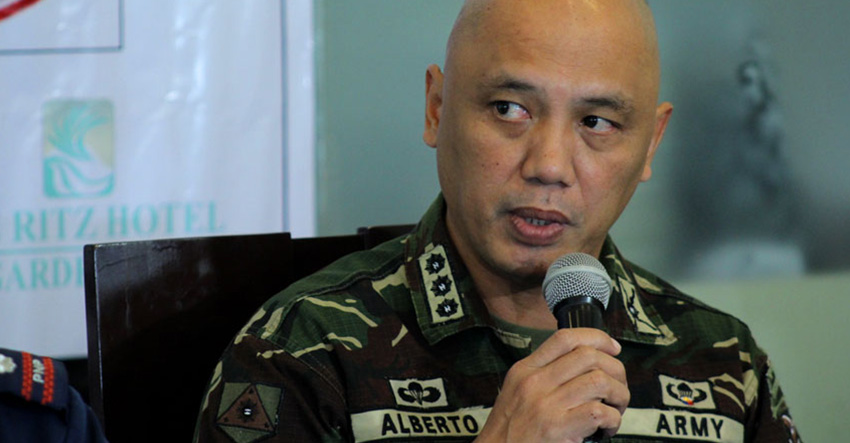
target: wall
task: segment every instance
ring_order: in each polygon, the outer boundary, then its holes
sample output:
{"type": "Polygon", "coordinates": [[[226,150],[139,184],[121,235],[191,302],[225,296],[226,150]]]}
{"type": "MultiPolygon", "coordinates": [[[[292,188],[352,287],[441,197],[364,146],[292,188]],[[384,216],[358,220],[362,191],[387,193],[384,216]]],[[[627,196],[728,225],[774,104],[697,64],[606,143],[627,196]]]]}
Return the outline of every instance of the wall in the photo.
{"type": "Polygon", "coordinates": [[[319,116],[317,121],[318,189],[318,232],[322,235],[353,233],[359,226],[415,223],[438,193],[434,151],[423,144],[425,72],[429,63],[443,63],[445,41],[461,3],[457,1],[407,1],[359,0],[355,2],[317,1],[317,44],[320,48],[317,76],[319,116]]]}
{"type": "Polygon", "coordinates": [[[807,443],[843,441],[846,432],[843,426],[846,412],[850,410],[850,391],[845,382],[846,374],[850,373],[850,355],[846,351],[849,337],[846,316],[850,310],[850,302],[846,288],[850,287],[850,273],[807,276],[803,278],[775,278],[733,282],[691,282],[681,284],[679,289],[698,296],[701,300],[738,317],[748,324],[761,347],[768,352],[798,428],[807,443]]]}

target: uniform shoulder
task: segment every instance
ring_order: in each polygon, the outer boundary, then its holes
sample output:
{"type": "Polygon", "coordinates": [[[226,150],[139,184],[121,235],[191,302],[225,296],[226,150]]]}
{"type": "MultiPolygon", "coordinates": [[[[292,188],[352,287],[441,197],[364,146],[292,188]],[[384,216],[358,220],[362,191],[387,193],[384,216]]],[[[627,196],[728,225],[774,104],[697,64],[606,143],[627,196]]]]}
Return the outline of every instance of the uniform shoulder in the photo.
{"type": "Polygon", "coordinates": [[[404,269],[403,244],[401,239],[396,239],[369,250],[356,252],[343,257],[321,270],[294,283],[269,299],[254,316],[241,334],[251,335],[270,342],[281,348],[292,346],[300,340],[315,341],[318,334],[326,334],[330,329],[338,333],[340,329],[357,328],[359,324],[372,325],[378,323],[387,306],[397,304],[400,295],[406,293],[407,281],[404,269]]]}
{"type": "Polygon", "coordinates": [[[33,441],[51,441],[105,443],[106,441],[99,423],[91,409],[83,400],[78,392],[70,386],[66,369],[60,361],[24,352],[0,348],[0,441],[28,442],[33,441]],[[7,423],[14,423],[14,426],[3,426],[7,423]]]}
{"type": "Polygon", "coordinates": [[[403,259],[405,236],[381,244],[371,249],[352,253],[342,257],[319,271],[297,281],[279,294],[288,294],[297,298],[299,294],[307,294],[314,295],[338,293],[347,291],[350,287],[362,281],[369,281],[382,279],[389,273],[396,272],[403,263],[403,259]]]}
{"type": "Polygon", "coordinates": [[[68,376],[63,364],[49,357],[43,357],[25,352],[0,348],[0,394],[15,396],[27,401],[60,410],[67,406],[68,398],[68,376]]]}
{"type": "Polygon", "coordinates": [[[626,262],[635,278],[637,284],[646,298],[660,311],[666,311],[668,316],[676,313],[687,312],[703,317],[710,318],[713,322],[725,320],[732,323],[734,327],[745,330],[749,334],[749,328],[743,321],[733,315],[714,307],[691,295],[684,293],[668,281],[632,262],[626,262]]]}

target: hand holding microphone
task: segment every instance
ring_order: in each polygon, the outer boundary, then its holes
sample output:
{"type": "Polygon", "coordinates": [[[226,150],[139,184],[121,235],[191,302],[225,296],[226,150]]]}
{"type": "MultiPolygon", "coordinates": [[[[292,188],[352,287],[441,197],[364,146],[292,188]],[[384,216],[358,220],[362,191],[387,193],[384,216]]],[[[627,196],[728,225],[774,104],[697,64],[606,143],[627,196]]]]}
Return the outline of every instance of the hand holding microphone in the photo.
{"type": "Polygon", "coordinates": [[[611,289],[610,279],[601,264],[594,258],[585,254],[569,254],[554,261],[544,281],[544,293],[548,305],[558,320],[559,329],[534,352],[511,367],[487,423],[479,437],[481,441],[550,441],[582,443],[589,435],[593,441],[605,434],[613,435],[619,427],[622,414],[630,399],[624,366],[615,357],[622,349],[617,342],[600,329],[602,325],[602,313],[607,305],[611,289]]]}
{"type": "MultiPolygon", "coordinates": [[[[562,256],[550,266],[543,283],[544,296],[550,310],[556,318],[559,329],[584,327],[598,329],[602,329],[604,324],[602,315],[609,302],[612,285],[611,279],[600,262],[591,256],[583,253],[573,253],[562,256]]],[[[585,439],[584,443],[593,443],[601,441],[604,436],[604,429],[600,429],[591,436],[585,439]]]]}

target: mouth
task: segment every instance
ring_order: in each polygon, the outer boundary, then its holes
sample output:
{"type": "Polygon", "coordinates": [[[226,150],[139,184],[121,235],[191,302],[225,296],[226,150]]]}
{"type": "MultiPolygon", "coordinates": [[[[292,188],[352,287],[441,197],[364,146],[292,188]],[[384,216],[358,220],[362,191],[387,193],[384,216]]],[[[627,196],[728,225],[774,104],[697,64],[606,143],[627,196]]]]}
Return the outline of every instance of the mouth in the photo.
{"type": "Polygon", "coordinates": [[[523,219],[528,223],[537,226],[547,226],[554,223],[554,222],[546,220],[539,219],[535,218],[527,217],[523,219]]]}
{"type": "Polygon", "coordinates": [[[569,217],[558,211],[545,210],[534,208],[519,208],[510,211],[510,218],[514,229],[514,233],[521,242],[536,246],[544,246],[552,244],[558,240],[560,235],[570,223],[569,217]]]}
{"type": "Polygon", "coordinates": [[[559,211],[548,210],[526,207],[510,210],[512,215],[521,218],[529,223],[536,225],[543,226],[554,224],[560,224],[564,225],[569,224],[570,221],[568,217],[559,211]]]}

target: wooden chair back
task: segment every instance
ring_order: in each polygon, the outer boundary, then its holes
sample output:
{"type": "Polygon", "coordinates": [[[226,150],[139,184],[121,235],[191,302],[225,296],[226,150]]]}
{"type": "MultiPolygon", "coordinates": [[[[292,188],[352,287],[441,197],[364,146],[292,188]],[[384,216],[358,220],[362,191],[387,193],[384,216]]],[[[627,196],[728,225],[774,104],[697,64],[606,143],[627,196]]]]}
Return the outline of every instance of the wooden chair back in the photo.
{"type": "Polygon", "coordinates": [[[90,403],[111,442],[159,441],[165,436],[174,441],[187,441],[191,439],[199,406],[210,376],[224,348],[263,302],[296,280],[314,272],[346,254],[363,249],[410,231],[411,225],[361,229],[357,235],[292,239],[288,233],[156,240],[87,245],[84,249],[85,284],[88,338],[90,403]]]}

